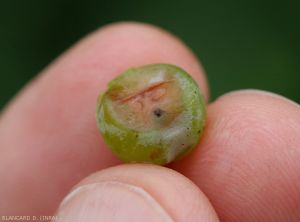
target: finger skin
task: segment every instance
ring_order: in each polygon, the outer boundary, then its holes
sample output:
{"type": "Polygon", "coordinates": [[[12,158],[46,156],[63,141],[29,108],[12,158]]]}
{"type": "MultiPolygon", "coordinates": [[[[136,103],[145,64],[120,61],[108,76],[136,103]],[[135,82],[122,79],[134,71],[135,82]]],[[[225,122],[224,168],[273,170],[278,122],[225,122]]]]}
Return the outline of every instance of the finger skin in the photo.
{"type": "MultiPolygon", "coordinates": [[[[171,219],[165,221],[187,222],[185,221],[194,222],[202,221],[209,222],[214,222],[219,221],[216,214],[205,195],[200,191],[198,187],[189,180],[177,172],[167,168],[153,165],[130,164],[109,168],[93,174],[74,187],[73,192],[66,197],[57,213],[58,217],[63,221],[72,221],[82,215],[82,209],[87,209],[84,203],[88,204],[92,203],[97,206],[95,210],[104,215],[98,215],[104,221],[110,221],[105,219],[106,212],[102,213],[102,208],[105,208],[109,210],[115,210],[115,217],[118,217],[118,215],[123,209],[115,209],[114,205],[107,208],[107,202],[96,198],[95,200],[85,201],[86,197],[86,193],[79,193],[89,185],[98,185],[108,183],[112,186],[116,183],[125,184],[139,188],[145,191],[155,200],[171,219]],[[75,205],[79,205],[79,207],[74,207],[75,205]]],[[[115,197],[112,192],[109,203],[114,202],[115,197]]],[[[130,201],[127,205],[135,205],[134,200],[130,201]]],[[[139,212],[140,206],[134,206],[139,212]]],[[[126,218],[132,216],[126,214],[126,218]]],[[[126,205],[121,207],[126,209],[126,205]]],[[[125,218],[121,221],[127,221],[125,218]]],[[[157,221],[151,219],[148,221],[157,221]]],[[[147,217],[154,218],[150,216],[147,217]]]]}
{"type": "Polygon", "coordinates": [[[212,202],[222,222],[254,222],[263,222],[267,221],[278,222],[286,221],[293,222],[300,221],[300,137],[300,106],[288,100],[270,93],[254,91],[240,91],[223,96],[209,106],[208,111],[208,120],[203,139],[195,152],[172,166],[196,183],[212,202]]]}
{"type": "Polygon", "coordinates": [[[169,63],[177,65],[185,69],[195,77],[207,97],[207,88],[204,75],[194,56],[178,39],[164,31],[149,25],[130,23],[121,23],[105,27],[85,38],[67,52],[41,73],[41,75],[25,88],[9,106],[1,117],[0,122],[0,177],[2,182],[0,192],[0,215],[50,215],[56,209],[57,205],[72,186],[91,173],[104,168],[120,163],[105,146],[97,129],[95,120],[96,102],[99,92],[105,90],[107,82],[118,74],[131,67],[154,63],[169,63]]]}

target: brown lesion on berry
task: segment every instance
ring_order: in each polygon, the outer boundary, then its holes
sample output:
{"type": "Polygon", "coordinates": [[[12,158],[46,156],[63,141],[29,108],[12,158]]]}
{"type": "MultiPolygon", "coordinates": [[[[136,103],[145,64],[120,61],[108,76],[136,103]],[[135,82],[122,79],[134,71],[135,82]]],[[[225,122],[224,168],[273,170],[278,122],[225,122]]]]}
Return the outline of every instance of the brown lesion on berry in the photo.
{"type": "Polygon", "coordinates": [[[116,85],[118,86],[114,86],[113,89],[107,92],[107,96],[111,99],[116,101],[117,100],[123,99],[122,98],[122,92],[124,91],[124,87],[120,85],[116,85]]]}
{"type": "Polygon", "coordinates": [[[151,152],[150,157],[151,160],[154,160],[160,158],[160,156],[161,156],[163,151],[160,149],[155,149],[155,150],[151,152]]]}
{"type": "Polygon", "coordinates": [[[169,80],[167,81],[163,81],[149,86],[144,89],[140,90],[137,92],[124,98],[120,99],[121,104],[122,103],[125,103],[138,97],[142,98],[149,97],[151,100],[156,101],[158,100],[166,94],[166,85],[171,83],[174,80],[169,80]]]}
{"type": "Polygon", "coordinates": [[[174,79],[167,80],[158,82],[145,86],[141,89],[137,89],[129,95],[124,94],[124,90],[118,91],[119,94],[123,94],[123,98],[115,92],[111,94],[114,96],[109,98],[115,103],[114,110],[115,112],[120,114],[121,118],[126,121],[126,124],[130,124],[132,128],[140,130],[144,129],[165,127],[169,125],[172,121],[181,111],[181,96],[180,88],[178,84],[174,79]]]}

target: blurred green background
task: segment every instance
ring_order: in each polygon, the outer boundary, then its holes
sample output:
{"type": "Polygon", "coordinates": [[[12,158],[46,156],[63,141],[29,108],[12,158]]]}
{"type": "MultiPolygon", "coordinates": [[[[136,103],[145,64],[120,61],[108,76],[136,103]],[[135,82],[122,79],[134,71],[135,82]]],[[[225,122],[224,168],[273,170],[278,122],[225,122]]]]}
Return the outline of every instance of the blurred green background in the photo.
{"type": "Polygon", "coordinates": [[[62,52],[86,34],[105,24],[118,21],[131,20],[151,23],[162,27],[179,36],[196,54],[202,62],[210,82],[212,99],[228,91],[244,88],[256,88],[275,92],[283,95],[300,103],[300,26],[299,1],[288,1],[280,2],[256,0],[248,1],[177,1],[171,0],[131,1],[127,0],[119,1],[110,0],[104,1],[89,0],[81,1],[29,0],[25,1],[17,0],[6,1],[2,0],[0,6],[0,109],[27,82],[62,52]]]}

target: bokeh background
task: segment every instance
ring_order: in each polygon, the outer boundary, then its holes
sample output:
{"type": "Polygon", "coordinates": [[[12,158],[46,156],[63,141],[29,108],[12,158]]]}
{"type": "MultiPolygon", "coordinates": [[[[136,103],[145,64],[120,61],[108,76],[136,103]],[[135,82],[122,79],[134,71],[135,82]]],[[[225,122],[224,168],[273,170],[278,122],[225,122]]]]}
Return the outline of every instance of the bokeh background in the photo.
{"type": "Polygon", "coordinates": [[[177,35],[194,51],[201,61],[207,74],[211,87],[211,93],[212,99],[228,91],[245,88],[255,88],[271,91],[283,95],[300,103],[300,24],[299,1],[266,1],[262,0],[242,1],[195,1],[153,0],[149,1],[109,0],[104,1],[100,0],[73,1],[61,0],[25,0],[2,0],[0,4],[0,109],[31,79],[57,56],[86,34],[108,23],[127,20],[151,23],[164,28],[177,35]]]}

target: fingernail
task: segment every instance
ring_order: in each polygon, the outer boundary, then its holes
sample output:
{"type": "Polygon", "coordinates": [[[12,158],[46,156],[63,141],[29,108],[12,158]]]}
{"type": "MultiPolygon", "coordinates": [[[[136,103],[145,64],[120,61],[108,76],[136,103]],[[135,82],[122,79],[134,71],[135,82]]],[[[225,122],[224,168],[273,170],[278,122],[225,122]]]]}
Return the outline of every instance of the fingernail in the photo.
{"type": "Polygon", "coordinates": [[[108,222],[112,221],[117,222],[117,221],[144,222],[173,222],[172,218],[168,215],[161,205],[147,192],[143,189],[139,187],[114,181],[95,183],[81,186],[72,191],[62,202],[58,210],[56,222],[59,221],[68,222],[87,221],[91,222],[96,221],[101,221],[108,222]]]}

